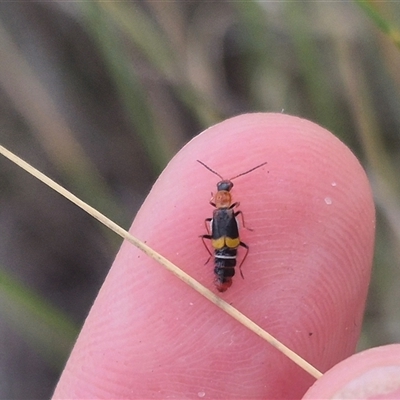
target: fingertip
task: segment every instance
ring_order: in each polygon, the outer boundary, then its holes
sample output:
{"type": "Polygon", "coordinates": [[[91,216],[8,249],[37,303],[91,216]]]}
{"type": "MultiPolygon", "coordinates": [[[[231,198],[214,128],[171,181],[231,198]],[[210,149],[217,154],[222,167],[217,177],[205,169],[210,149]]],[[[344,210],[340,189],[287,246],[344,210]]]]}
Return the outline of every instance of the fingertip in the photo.
{"type": "MultiPolygon", "coordinates": [[[[171,161],[159,178],[135,219],[131,232],[213,291],[213,265],[203,265],[208,255],[198,236],[204,232],[204,219],[212,215],[209,198],[219,178],[195,161],[200,160],[228,179],[265,162],[265,166],[235,180],[234,195],[252,232],[242,228],[242,238],[251,248],[243,268],[245,279],[236,274],[231,287],[220,295],[323,371],[353,352],[360,328],[372,256],[374,210],[368,182],[361,166],[346,146],[326,130],[308,121],[281,114],[248,114],[229,119],[208,129],[185,146],[171,161]]],[[[211,397],[299,397],[306,389],[311,379],[281,354],[216,308],[130,244],[124,243],[85,324],[60,385],[60,393],[128,397],[133,393],[138,397],[165,397],[175,393],[205,393],[211,397]]]]}
{"type": "Polygon", "coordinates": [[[336,365],[321,378],[308,390],[303,399],[372,399],[400,399],[400,344],[394,344],[367,350],[352,356],[336,365]]]}

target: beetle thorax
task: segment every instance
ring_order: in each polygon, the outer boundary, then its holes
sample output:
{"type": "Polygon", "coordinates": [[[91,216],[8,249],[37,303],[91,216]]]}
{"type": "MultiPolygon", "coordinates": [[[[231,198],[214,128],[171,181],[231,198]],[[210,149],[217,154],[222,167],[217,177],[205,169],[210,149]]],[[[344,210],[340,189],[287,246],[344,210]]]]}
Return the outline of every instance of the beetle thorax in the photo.
{"type": "Polygon", "coordinates": [[[214,197],[214,202],[217,208],[229,208],[232,202],[232,197],[230,193],[230,192],[222,190],[221,190],[217,192],[214,197]]]}

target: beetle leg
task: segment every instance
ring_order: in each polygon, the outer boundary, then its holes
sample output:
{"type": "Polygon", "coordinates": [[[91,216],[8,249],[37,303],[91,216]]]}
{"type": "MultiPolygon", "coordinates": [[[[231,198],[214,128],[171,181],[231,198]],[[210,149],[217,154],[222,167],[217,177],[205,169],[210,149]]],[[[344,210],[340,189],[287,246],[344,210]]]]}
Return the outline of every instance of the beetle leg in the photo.
{"type": "Polygon", "coordinates": [[[200,238],[201,238],[205,248],[210,255],[210,256],[207,260],[204,265],[206,265],[210,260],[213,255],[206,244],[205,239],[210,240],[212,239],[211,235],[207,234],[209,235],[201,235],[200,238]]]}
{"type": "Polygon", "coordinates": [[[229,209],[231,209],[235,207],[238,207],[240,204],[240,202],[236,202],[232,204],[229,206],[229,209]]]}
{"type": "MultiPolygon", "coordinates": [[[[209,235],[210,233],[210,224],[206,224],[211,222],[213,218],[206,218],[204,221],[206,229],[209,235]]],[[[212,239],[210,238],[212,237],[208,238],[208,239],[212,239]]]]}
{"type": "Polygon", "coordinates": [[[245,223],[244,219],[243,212],[239,210],[234,213],[235,218],[240,214],[242,219],[242,223],[243,227],[247,229],[248,230],[253,231],[253,229],[246,226],[245,223]]]}
{"type": "Polygon", "coordinates": [[[209,202],[209,204],[213,206],[215,209],[216,207],[216,205],[214,201],[214,195],[211,191],[211,198],[209,202]]]}
{"type": "Polygon", "coordinates": [[[244,276],[241,269],[242,265],[246,258],[248,254],[249,250],[249,249],[248,245],[243,242],[240,242],[240,244],[238,244],[246,249],[246,252],[238,268],[239,268],[240,273],[242,278],[244,279],[244,276]]]}

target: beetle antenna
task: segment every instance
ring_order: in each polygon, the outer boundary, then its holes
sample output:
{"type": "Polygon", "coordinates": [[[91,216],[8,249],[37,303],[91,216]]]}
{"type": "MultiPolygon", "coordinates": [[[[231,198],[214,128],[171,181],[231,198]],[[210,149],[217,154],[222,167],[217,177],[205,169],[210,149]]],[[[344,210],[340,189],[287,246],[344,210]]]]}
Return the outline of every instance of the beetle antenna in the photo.
{"type": "Polygon", "coordinates": [[[237,175],[232,178],[229,179],[232,180],[236,178],[249,173],[255,170],[256,169],[257,169],[266,164],[268,163],[266,162],[263,163],[258,165],[245,172],[241,173],[237,175]]]}
{"type": "MultiPolygon", "coordinates": [[[[220,174],[213,170],[204,163],[202,161],[198,160],[196,161],[199,162],[201,164],[207,169],[211,172],[215,174],[216,175],[222,179],[220,180],[224,180],[224,179],[220,174]]],[[[249,170],[248,172],[250,172],[249,170]]]]}

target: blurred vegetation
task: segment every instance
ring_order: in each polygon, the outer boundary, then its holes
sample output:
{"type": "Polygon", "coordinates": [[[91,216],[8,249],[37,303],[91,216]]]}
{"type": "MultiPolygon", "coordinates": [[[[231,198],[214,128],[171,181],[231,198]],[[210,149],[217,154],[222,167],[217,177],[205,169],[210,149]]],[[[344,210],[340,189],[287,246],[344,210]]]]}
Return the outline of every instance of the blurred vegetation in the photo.
{"type": "MultiPolygon", "coordinates": [[[[171,157],[193,136],[209,125],[236,114],[254,111],[284,112],[310,119],[332,131],[354,151],[368,172],[376,198],[378,218],[375,266],[360,349],[400,341],[400,316],[398,312],[400,275],[400,190],[397,174],[400,157],[400,54],[400,3],[364,1],[346,2],[143,2],[0,2],[0,121],[1,143],[68,188],[124,227],[128,227],[152,183],[171,157]]],[[[0,221],[2,228],[0,247],[0,323],[1,349],[0,372],[3,384],[0,388],[0,398],[46,398],[50,396],[69,351],[119,246],[119,241],[82,212],[4,160],[0,158],[0,221]]]]}

